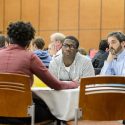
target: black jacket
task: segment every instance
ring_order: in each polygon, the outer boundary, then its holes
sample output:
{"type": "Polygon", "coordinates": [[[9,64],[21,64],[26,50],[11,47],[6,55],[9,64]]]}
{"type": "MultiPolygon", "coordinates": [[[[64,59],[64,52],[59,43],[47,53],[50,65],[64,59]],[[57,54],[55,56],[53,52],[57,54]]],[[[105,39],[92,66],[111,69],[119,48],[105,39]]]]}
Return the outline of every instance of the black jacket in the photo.
{"type": "Polygon", "coordinates": [[[107,52],[100,50],[96,53],[96,54],[92,60],[92,63],[95,71],[95,75],[99,74],[101,70],[102,66],[103,68],[104,62],[106,60],[108,56],[108,52],[107,52]]]}

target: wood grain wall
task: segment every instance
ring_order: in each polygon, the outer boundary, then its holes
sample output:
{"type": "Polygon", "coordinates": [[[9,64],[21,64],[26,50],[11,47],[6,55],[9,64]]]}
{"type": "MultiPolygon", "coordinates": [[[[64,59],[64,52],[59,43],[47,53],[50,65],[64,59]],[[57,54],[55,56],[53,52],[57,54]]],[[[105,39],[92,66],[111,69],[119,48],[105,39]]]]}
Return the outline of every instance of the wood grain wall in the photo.
{"type": "Polygon", "coordinates": [[[115,31],[125,31],[125,0],[0,0],[0,33],[6,34],[6,28],[9,23],[18,20],[29,21],[32,23],[36,30],[36,36],[41,36],[45,39],[46,43],[46,47],[50,41],[49,37],[52,33],[57,32],[61,32],[65,34],[66,35],[72,35],[76,36],[79,40],[80,42],[80,46],[87,49],[92,48],[98,48],[98,44],[100,40],[100,39],[105,38],[108,32],[115,31]]]}

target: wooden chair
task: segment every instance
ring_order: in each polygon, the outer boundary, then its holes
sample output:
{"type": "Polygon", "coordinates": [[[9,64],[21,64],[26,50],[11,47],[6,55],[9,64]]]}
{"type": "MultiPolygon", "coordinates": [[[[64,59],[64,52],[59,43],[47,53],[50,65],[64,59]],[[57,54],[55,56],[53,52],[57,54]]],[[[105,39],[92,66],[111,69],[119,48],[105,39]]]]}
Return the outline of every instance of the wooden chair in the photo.
{"type": "MultiPolygon", "coordinates": [[[[80,87],[79,104],[79,108],[76,109],[75,118],[75,125],[79,124],[86,125],[122,125],[116,120],[121,120],[125,119],[125,77],[123,76],[96,76],[98,77],[93,77],[81,78],[80,87]]],[[[68,122],[67,124],[73,124],[72,122],[68,122]]]]}
{"type": "Polygon", "coordinates": [[[31,117],[31,125],[34,125],[34,104],[32,102],[32,94],[30,88],[31,88],[29,76],[19,74],[7,73],[0,73],[0,116],[5,117],[15,117],[19,118],[26,117],[31,117]]]}

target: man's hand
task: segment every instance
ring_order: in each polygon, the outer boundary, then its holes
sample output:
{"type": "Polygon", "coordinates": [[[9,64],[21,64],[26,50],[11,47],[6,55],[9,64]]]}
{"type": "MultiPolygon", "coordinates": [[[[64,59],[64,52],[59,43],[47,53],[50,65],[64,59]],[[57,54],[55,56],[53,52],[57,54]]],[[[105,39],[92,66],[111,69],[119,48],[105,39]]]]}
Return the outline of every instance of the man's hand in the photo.
{"type": "Polygon", "coordinates": [[[111,62],[115,57],[116,59],[116,54],[114,49],[110,49],[109,52],[108,59],[107,57],[107,62],[111,62]]]}

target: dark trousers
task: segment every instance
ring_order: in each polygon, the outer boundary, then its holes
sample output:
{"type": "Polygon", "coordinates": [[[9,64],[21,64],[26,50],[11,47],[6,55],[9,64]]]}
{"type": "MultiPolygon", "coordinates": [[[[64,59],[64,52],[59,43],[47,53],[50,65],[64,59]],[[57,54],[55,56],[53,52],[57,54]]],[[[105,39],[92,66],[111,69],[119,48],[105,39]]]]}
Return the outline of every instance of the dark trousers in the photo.
{"type": "MultiPolygon", "coordinates": [[[[53,116],[48,108],[48,107],[45,102],[33,93],[33,101],[35,104],[35,123],[37,123],[47,120],[52,119],[50,120],[54,120],[57,119],[53,116]]],[[[3,124],[18,124],[31,123],[31,118],[14,118],[0,117],[0,123],[3,124]]]]}

